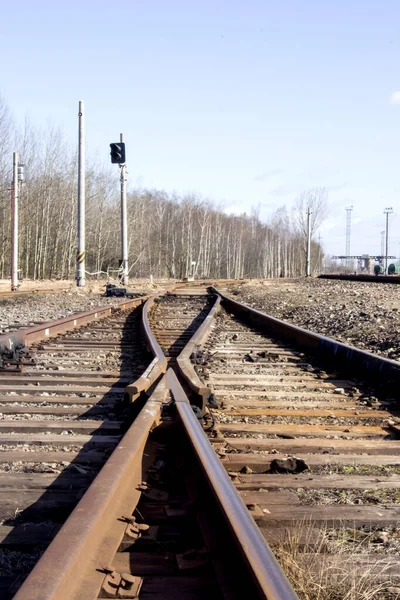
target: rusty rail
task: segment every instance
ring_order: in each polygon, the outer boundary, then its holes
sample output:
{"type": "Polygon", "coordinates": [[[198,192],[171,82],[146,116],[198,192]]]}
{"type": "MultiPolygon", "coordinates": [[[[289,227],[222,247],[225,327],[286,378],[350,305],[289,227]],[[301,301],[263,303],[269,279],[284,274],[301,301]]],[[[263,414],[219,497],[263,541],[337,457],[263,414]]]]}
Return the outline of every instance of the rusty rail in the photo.
{"type": "Polygon", "coordinates": [[[221,296],[222,302],[230,311],[241,315],[259,327],[268,329],[269,333],[275,334],[284,339],[288,339],[299,347],[327,360],[338,369],[345,372],[351,371],[352,376],[357,375],[365,379],[369,379],[385,381],[398,385],[400,381],[400,363],[354,347],[294,325],[252,308],[233,299],[213,287],[212,289],[221,296]]]}
{"type": "Polygon", "coordinates": [[[400,275],[375,275],[361,274],[357,275],[345,274],[323,274],[318,276],[319,279],[340,280],[356,281],[360,282],[379,283],[400,284],[400,275]]]}
{"type": "Polygon", "coordinates": [[[155,300],[159,297],[175,289],[179,286],[177,284],[148,297],[144,305],[142,318],[143,332],[150,350],[154,357],[152,361],[143,374],[133,383],[127,386],[125,392],[125,397],[131,402],[135,400],[139,394],[148,389],[166,372],[168,363],[167,359],[159,345],[151,329],[149,321],[149,313],[154,304],[155,300]]]}
{"type": "Polygon", "coordinates": [[[56,293],[63,292],[71,290],[71,286],[63,286],[65,287],[51,288],[46,288],[40,289],[40,288],[28,290],[21,290],[21,289],[13,291],[5,290],[0,290],[0,299],[13,298],[19,296],[30,295],[28,296],[34,295],[50,293],[56,293]]]}
{"type": "Polygon", "coordinates": [[[15,596],[13,600],[86,600],[96,598],[105,576],[103,569],[110,564],[123,537],[127,524],[121,517],[132,514],[132,509],[138,502],[141,492],[136,489],[142,481],[142,470],[143,450],[150,432],[159,419],[162,403],[168,392],[163,378],[141,412],[122,439],[104,466],[47,549],[15,596]]]}
{"type": "Polygon", "coordinates": [[[178,356],[177,361],[181,376],[189,387],[201,398],[202,410],[204,411],[206,403],[211,393],[211,391],[201,380],[197,374],[191,361],[192,354],[199,348],[203,346],[210,333],[212,324],[216,315],[220,309],[221,298],[217,295],[214,305],[203,322],[178,356]]]}
{"type": "MultiPolygon", "coordinates": [[[[232,535],[234,545],[240,553],[252,582],[258,591],[257,598],[268,600],[295,600],[297,597],[271,551],[251,517],[204,433],[174,372],[170,368],[158,385],[135,421],[116,448],[109,459],[15,596],[15,600],[86,600],[97,597],[115,553],[123,537],[127,524],[122,515],[131,515],[140,497],[138,485],[142,480],[143,464],[146,460],[143,450],[151,430],[159,422],[162,404],[171,392],[176,404],[178,415],[216,500],[232,535]]],[[[191,342],[202,344],[209,331],[210,325],[221,303],[218,299],[202,330],[197,332],[191,342]]],[[[151,347],[160,365],[162,358],[151,329],[147,327],[151,347]]],[[[148,325],[148,311],[156,298],[152,296],[146,304],[144,315],[148,325]]]]}
{"type": "Polygon", "coordinates": [[[178,412],[197,457],[227,520],[234,533],[236,543],[241,548],[243,556],[247,563],[252,577],[260,591],[260,596],[268,600],[296,600],[297,596],[242,500],[232,483],[224,467],[214,451],[203,430],[194,414],[187,397],[173,370],[169,369],[167,373],[167,382],[177,407],[178,412]]]}
{"type": "Polygon", "coordinates": [[[76,328],[91,322],[108,316],[117,310],[123,310],[137,307],[150,297],[148,296],[127,300],[115,305],[100,307],[87,311],[75,313],[67,317],[47,322],[31,327],[24,328],[11,332],[0,335],[0,349],[13,350],[18,347],[28,347],[34,343],[41,341],[50,337],[76,328]]]}

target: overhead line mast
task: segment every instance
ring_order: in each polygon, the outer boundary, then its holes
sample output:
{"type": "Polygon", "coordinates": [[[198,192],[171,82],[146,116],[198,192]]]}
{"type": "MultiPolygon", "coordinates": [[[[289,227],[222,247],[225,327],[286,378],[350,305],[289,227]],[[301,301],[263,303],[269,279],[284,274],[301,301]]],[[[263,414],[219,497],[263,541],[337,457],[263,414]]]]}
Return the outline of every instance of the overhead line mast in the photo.
{"type": "Polygon", "coordinates": [[[76,281],[78,287],[85,287],[85,174],[84,119],[84,101],[79,101],[79,111],[78,115],[79,119],[79,131],[78,154],[78,214],[77,237],[76,272],[76,281]]]}
{"type": "Polygon", "coordinates": [[[389,214],[393,214],[393,209],[392,207],[388,207],[383,210],[384,214],[386,214],[386,238],[385,259],[385,272],[387,275],[388,269],[388,248],[389,242],[388,244],[389,234],[389,214]]]}
{"type": "MultiPolygon", "coordinates": [[[[350,256],[351,237],[351,213],[353,209],[353,208],[352,204],[351,206],[345,208],[346,212],[346,249],[345,254],[346,256],[350,256]]],[[[346,267],[350,268],[350,259],[347,259],[346,264],[347,262],[346,267]]]]}

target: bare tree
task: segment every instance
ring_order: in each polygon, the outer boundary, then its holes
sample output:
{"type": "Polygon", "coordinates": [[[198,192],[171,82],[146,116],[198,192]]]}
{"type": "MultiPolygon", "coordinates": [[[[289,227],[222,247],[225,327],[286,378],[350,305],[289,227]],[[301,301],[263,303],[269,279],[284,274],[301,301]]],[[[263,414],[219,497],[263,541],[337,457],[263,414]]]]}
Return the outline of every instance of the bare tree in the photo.
{"type": "Polygon", "coordinates": [[[313,236],[326,218],[328,213],[328,196],[326,188],[321,187],[319,188],[315,188],[304,191],[299,195],[294,204],[294,212],[295,222],[299,231],[303,236],[307,237],[307,213],[309,209],[311,212],[311,236],[313,236]]]}
{"type": "MultiPolygon", "coordinates": [[[[308,215],[310,212],[310,223],[311,239],[326,218],[328,213],[328,196],[326,188],[321,187],[319,188],[313,188],[302,192],[298,197],[295,202],[293,209],[295,226],[299,234],[303,248],[304,258],[306,262],[308,231],[308,215]]],[[[311,258],[317,254],[313,250],[316,244],[312,241],[311,248],[311,258]]],[[[312,265],[316,266],[316,261],[312,259],[312,265]]],[[[317,252],[318,256],[322,256],[320,252],[317,252]]]]}
{"type": "MultiPolygon", "coordinates": [[[[288,277],[302,275],[304,268],[303,250],[307,208],[312,210],[312,228],[313,234],[326,216],[326,189],[310,190],[300,195],[296,203],[294,224],[283,206],[265,224],[256,208],[250,214],[230,215],[209,200],[192,194],[180,196],[157,190],[138,189],[128,193],[128,224],[130,276],[135,277],[187,277],[192,271],[192,261],[196,262],[197,277],[288,277]]],[[[54,127],[42,131],[27,121],[19,132],[5,103],[0,97],[0,277],[8,277],[10,272],[10,181],[13,150],[17,149],[26,165],[27,182],[20,195],[20,262],[24,276],[33,278],[72,277],[75,269],[76,231],[76,148],[68,145],[61,131],[54,127]]],[[[86,239],[87,269],[91,272],[106,271],[117,268],[120,251],[120,205],[118,176],[115,171],[100,168],[95,160],[88,160],[86,183],[86,239]]],[[[314,241],[312,247],[313,256],[322,255],[314,241]]]]}

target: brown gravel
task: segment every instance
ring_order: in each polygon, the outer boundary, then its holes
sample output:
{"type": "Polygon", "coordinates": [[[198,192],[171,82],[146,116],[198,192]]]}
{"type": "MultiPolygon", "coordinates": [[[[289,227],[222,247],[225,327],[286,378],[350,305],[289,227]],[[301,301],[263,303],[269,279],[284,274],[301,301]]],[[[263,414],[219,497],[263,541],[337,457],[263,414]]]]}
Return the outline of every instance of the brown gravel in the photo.
{"type": "Polygon", "coordinates": [[[251,282],[240,286],[229,286],[227,293],[242,302],[276,317],[359,348],[396,360],[400,361],[400,287],[395,285],[344,281],[336,281],[300,278],[291,280],[271,280],[251,282]]]}
{"type": "MultiPolygon", "coordinates": [[[[64,288],[69,285],[70,289],[57,291],[53,293],[44,293],[31,295],[23,295],[12,297],[0,298],[0,334],[5,332],[12,331],[24,326],[30,326],[47,321],[66,317],[76,312],[90,310],[97,307],[117,304],[125,298],[104,297],[105,281],[89,282],[86,288],[78,289],[73,281],[50,282],[24,282],[20,290],[33,289],[55,289],[60,286],[64,288]]],[[[146,280],[131,280],[129,287],[129,292],[150,293],[153,289],[146,280]]],[[[0,290],[8,291],[5,285],[0,285],[0,290]]],[[[160,287],[164,284],[160,282],[160,287]]]]}

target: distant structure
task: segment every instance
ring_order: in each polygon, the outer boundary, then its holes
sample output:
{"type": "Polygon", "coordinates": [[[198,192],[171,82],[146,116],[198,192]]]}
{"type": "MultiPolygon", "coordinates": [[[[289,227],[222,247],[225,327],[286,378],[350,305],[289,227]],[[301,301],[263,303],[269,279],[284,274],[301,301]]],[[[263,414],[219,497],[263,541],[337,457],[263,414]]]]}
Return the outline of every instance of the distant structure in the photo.
{"type": "Polygon", "coordinates": [[[371,256],[367,254],[357,255],[352,256],[348,255],[332,256],[331,259],[341,260],[345,260],[347,265],[348,260],[358,260],[358,270],[367,273],[373,273],[373,261],[378,261],[379,264],[383,264],[386,259],[395,259],[395,256],[386,256],[385,254],[376,256],[371,256]]]}
{"type": "MultiPolygon", "coordinates": [[[[353,205],[345,208],[346,212],[346,246],[345,255],[349,257],[350,256],[351,238],[351,213],[353,209],[353,205]]],[[[346,262],[346,267],[350,268],[350,260],[349,258],[346,262]]]]}
{"type": "Polygon", "coordinates": [[[385,253],[385,230],[381,231],[381,255],[383,256],[385,253]]]}

